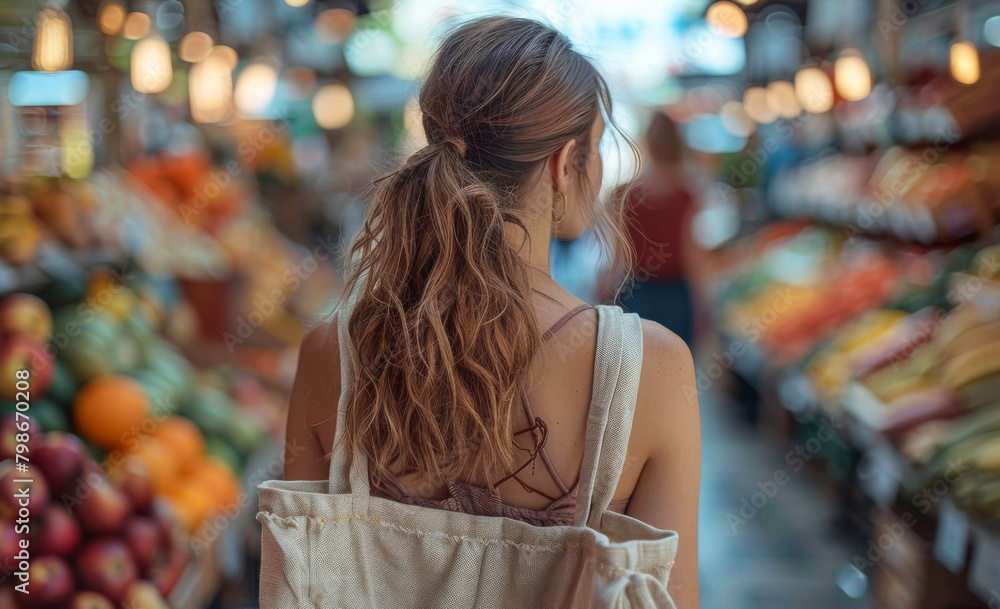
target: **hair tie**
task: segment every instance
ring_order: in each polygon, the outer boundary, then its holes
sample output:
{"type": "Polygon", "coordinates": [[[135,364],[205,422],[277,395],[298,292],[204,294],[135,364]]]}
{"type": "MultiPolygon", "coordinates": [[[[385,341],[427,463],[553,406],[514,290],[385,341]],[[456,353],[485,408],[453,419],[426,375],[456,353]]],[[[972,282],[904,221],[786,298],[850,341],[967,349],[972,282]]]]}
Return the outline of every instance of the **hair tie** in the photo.
{"type": "Polygon", "coordinates": [[[461,156],[465,156],[467,149],[465,142],[460,138],[456,136],[449,136],[444,140],[443,144],[449,144],[456,148],[459,152],[461,156]]]}

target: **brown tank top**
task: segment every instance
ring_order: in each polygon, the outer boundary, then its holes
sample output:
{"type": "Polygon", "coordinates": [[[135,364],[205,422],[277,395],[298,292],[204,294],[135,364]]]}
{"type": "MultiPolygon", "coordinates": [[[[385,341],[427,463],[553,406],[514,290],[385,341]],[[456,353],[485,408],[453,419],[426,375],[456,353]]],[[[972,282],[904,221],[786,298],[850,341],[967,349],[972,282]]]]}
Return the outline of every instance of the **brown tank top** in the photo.
{"type": "MultiPolygon", "coordinates": [[[[508,505],[501,502],[499,491],[470,484],[455,479],[447,481],[448,495],[445,499],[428,499],[413,495],[396,477],[389,476],[389,484],[382,486],[371,485],[371,495],[410,504],[484,516],[502,516],[522,521],[537,526],[573,526],[579,482],[571,489],[567,487],[552,464],[544,446],[547,433],[545,423],[533,414],[526,394],[522,393],[522,405],[529,420],[536,423],[530,427],[519,431],[514,435],[530,433],[535,440],[535,448],[527,451],[532,455],[523,465],[514,472],[494,483],[494,488],[509,477],[515,479],[526,491],[537,493],[553,501],[544,509],[533,509],[508,505]],[[530,465],[534,471],[535,460],[539,455],[563,495],[554,499],[528,485],[516,475],[530,465]]],[[[542,336],[543,341],[547,341],[576,315],[593,307],[583,304],[568,312],[550,327],[542,336]]],[[[609,510],[623,512],[629,499],[611,500],[609,510]]]]}

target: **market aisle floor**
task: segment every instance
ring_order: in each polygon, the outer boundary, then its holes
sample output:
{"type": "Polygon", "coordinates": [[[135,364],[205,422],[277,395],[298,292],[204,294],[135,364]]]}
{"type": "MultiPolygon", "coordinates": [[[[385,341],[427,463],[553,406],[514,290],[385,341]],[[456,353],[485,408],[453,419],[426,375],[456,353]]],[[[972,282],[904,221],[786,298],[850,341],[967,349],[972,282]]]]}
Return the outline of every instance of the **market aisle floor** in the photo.
{"type": "Polygon", "coordinates": [[[703,463],[700,520],[700,572],[703,609],[867,609],[872,606],[868,600],[852,600],[836,586],[836,574],[848,563],[852,552],[837,541],[830,525],[833,506],[828,505],[806,469],[793,474],[784,459],[788,449],[737,419],[735,410],[716,393],[709,391],[701,397],[703,448],[703,463]],[[731,524],[727,519],[728,513],[740,518],[741,499],[748,499],[779,470],[788,471],[789,480],[744,524],[731,524]]]}

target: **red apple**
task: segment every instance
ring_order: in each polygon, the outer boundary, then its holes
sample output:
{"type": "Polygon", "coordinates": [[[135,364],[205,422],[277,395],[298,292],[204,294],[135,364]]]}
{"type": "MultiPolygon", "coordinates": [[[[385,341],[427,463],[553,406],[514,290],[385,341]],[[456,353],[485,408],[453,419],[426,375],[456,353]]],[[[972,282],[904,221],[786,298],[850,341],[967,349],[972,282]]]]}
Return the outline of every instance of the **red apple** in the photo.
{"type": "MultiPolygon", "coordinates": [[[[0,421],[0,460],[14,459],[17,452],[18,434],[27,434],[27,442],[28,452],[22,453],[24,457],[28,458],[33,462],[33,450],[42,442],[38,441],[43,437],[41,428],[33,417],[27,416],[19,416],[14,412],[4,414],[0,421]]],[[[22,435],[21,439],[25,439],[22,435]]]]}
{"type": "Polygon", "coordinates": [[[137,515],[133,515],[127,519],[122,532],[122,536],[141,572],[145,574],[156,561],[157,553],[162,551],[161,534],[159,526],[153,518],[137,515]]]}
{"type": "Polygon", "coordinates": [[[69,501],[85,532],[93,535],[114,534],[121,530],[123,524],[129,513],[129,502],[123,493],[117,489],[104,477],[95,473],[91,473],[84,478],[85,484],[78,488],[76,501],[69,501]]]}
{"type": "Polygon", "coordinates": [[[114,602],[119,603],[123,600],[128,589],[138,577],[138,571],[126,545],[121,540],[110,538],[102,538],[90,542],[82,548],[76,559],[76,571],[84,588],[103,594],[114,602]]]}
{"type": "Polygon", "coordinates": [[[132,584],[127,593],[124,601],[123,606],[129,609],[169,609],[169,607],[154,584],[148,581],[142,581],[141,580],[132,584]]]}
{"type": "Polygon", "coordinates": [[[120,465],[112,470],[110,477],[126,496],[135,512],[148,513],[152,505],[154,493],[148,465],[141,459],[134,455],[125,455],[120,465]]]}
{"type": "Polygon", "coordinates": [[[13,461],[4,461],[0,466],[0,518],[13,521],[19,517],[23,508],[28,509],[28,514],[32,519],[42,514],[49,499],[49,489],[43,475],[40,471],[18,472],[13,461]],[[18,482],[14,480],[33,480],[30,482],[18,482]]]}
{"type": "Polygon", "coordinates": [[[55,431],[44,435],[44,439],[34,450],[31,458],[33,463],[41,470],[50,486],[58,494],[72,492],[77,478],[81,475],[83,463],[89,458],[86,447],[80,439],[73,434],[55,431]]]}
{"type": "Polygon", "coordinates": [[[67,609],[116,609],[113,603],[101,594],[90,591],[84,591],[75,593],[67,609]]]}
{"type": "Polygon", "coordinates": [[[0,573],[14,573],[17,561],[16,556],[21,549],[19,544],[25,536],[17,532],[17,526],[12,522],[2,522],[0,525],[0,573]]]}
{"type": "Polygon", "coordinates": [[[11,336],[17,334],[29,335],[36,340],[44,343],[49,341],[52,331],[53,321],[48,305],[40,298],[32,294],[18,293],[9,296],[0,301],[0,336],[11,336]]]}
{"type": "Polygon", "coordinates": [[[32,550],[41,554],[50,554],[65,557],[71,556],[79,546],[82,538],[80,527],[70,513],[63,507],[52,503],[47,507],[40,520],[36,523],[32,523],[32,532],[30,540],[32,550]]]}
{"type": "Polygon", "coordinates": [[[36,558],[32,557],[28,571],[28,586],[29,594],[18,596],[17,602],[20,607],[49,607],[64,603],[72,596],[74,589],[74,578],[70,566],[61,558],[54,556],[41,556],[36,558]]]}
{"type": "Polygon", "coordinates": [[[29,399],[41,398],[46,393],[51,382],[55,367],[47,345],[26,334],[19,334],[5,338],[3,347],[0,351],[0,396],[10,400],[18,399],[22,400],[24,395],[23,390],[17,388],[20,381],[22,388],[27,382],[29,399]],[[18,379],[17,373],[26,369],[29,373],[28,379],[18,379]]]}

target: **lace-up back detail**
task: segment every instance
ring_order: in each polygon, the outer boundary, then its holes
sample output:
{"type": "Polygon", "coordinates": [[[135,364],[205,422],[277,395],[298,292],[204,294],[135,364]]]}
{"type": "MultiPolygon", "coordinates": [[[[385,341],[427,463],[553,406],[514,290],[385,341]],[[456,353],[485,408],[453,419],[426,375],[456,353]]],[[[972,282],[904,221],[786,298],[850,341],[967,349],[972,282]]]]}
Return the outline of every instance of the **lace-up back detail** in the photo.
{"type": "MultiPolygon", "coordinates": [[[[571,489],[567,487],[553,465],[545,449],[545,445],[549,431],[544,421],[533,414],[526,392],[522,394],[521,404],[532,425],[514,433],[515,438],[529,433],[534,442],[533,448],[529,449],[518,444],[518,448],[528,453],[529,457],[518,469],[493,483],[493,490],[452,479],[447,481],[448,496],[443,499],[428,499],[413,495],[396,477],[389,476],[389,485],[381,486],[371,485],[371,495],[391,499],[405,503],[483,516],[502,516],[522,521],[537,526],[573,526],[579,487],[579,480],[571,489]],[[550,504],[541,510],[503,504],[497,486],[511,477],[530,493],[536,493],[551,500],[550,504]],[[563,495],[554,498],[526,484],[517,474],[530,466],[533,472],[539,456],[563,495]]],[[[568,312],[550,327],[542,336],[543,341],[547,341],[575,316],[591,307],[585,303],[568,312]]],[[[610,501],[609,510],[622,512],[628,503],[628,499],[610,501]]]]}

